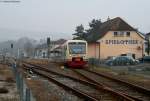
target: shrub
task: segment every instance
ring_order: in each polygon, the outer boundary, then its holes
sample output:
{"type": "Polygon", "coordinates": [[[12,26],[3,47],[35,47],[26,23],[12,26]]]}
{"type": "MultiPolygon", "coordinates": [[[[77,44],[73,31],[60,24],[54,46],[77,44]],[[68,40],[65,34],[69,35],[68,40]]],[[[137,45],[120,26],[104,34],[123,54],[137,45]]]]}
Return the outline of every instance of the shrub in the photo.
{"type": "Polygon", "coordinates": [[[4,88],[0,88],[0,94],[7,93],[9,92],[7,88],[3,87],[4,88]]]}

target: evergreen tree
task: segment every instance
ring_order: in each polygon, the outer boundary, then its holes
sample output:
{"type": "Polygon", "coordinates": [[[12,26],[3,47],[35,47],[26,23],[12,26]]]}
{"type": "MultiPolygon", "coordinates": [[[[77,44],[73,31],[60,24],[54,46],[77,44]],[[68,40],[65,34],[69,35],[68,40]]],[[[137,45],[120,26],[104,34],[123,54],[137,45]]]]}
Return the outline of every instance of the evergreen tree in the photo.
{"type": "Polygon", "coordinates": [[[74,39],[84,39],[85,38],[84,35],[85,34],[83,25],[82,24],[78,26],[77,26],[75,30],[76,33],[72,34],[76,36],[74,39]]]}
{"type": "Polygon", "coordinates": [[[99,33],[99,29],[100,29],[102,23],[100,19],[98,20],[93,19],[89,24],[89,26],[90,28],[86,30],[84,28],[82,24],[76,27],[75,32],[77,33],[72,34],[76,36],[74,39],[85,39],[86,40],[87,35],[97,33],[99,33]]]}
{"type": "Polygon", "coordinates": [[[87,34],[89,34],[98,33],[99,31],[99,29],[102,23],[101,20],[97,20],[93,19],[89,24],[89,28],[90,27],[87,31],[86,29],[87,34]]]}

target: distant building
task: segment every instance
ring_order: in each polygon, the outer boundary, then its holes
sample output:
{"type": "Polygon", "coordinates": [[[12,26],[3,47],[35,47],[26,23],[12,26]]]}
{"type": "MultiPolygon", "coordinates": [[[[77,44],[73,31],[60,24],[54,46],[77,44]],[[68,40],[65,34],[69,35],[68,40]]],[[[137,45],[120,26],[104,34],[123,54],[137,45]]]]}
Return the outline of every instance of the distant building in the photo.
{"type": "Polygon", "coordinates": [[[150,32],[146,34],[146,39],[148,40],[150,37],[150,32]]]}
{"type": "Polygon", "coordinates": [[[47,58],[47,56],[48,48],[46,43],[39,45],[35,48],[34,56],[35,55],[34,57],[37,58],[47,58]]]}
{"type": "Polygon", "coordinates": [[[18,49],[17,58],[21,59],[24,58],[28,57],[28,56],[27,52],[23,49],[18,49]]]}
{"type": "MultiPolygon", "coordinates": [[[[38,45],[35,50],[35,56],[33,57],[38,58],[48,58],[48,46],[45,42],[44,44],[38,45]]],[[[65,42],[67,41],[64,39],[58,39],[60,40],[52,41],[51,41],[49,49],[50,55],[49,57],[53,56],[53,49],[57,48],[59,46],[65,42]]]]}
{"type": "Polygon", "coordinates": [[[114,56],[118,56],[122,55],[124,56],[126,55],[131,56],[134,58],[140,58],[144,55],[145,47],[144,43],[145,41],[145,37],[135,29],[127,23],[122,19],[120,17],[116,17],[118,18],[110,19],[103,23],[99,29],[99,33],[94,33],[90,34],[87,36],[88,46],[88,54],[89,58],[106,59],[109,57],[114,56]]]}

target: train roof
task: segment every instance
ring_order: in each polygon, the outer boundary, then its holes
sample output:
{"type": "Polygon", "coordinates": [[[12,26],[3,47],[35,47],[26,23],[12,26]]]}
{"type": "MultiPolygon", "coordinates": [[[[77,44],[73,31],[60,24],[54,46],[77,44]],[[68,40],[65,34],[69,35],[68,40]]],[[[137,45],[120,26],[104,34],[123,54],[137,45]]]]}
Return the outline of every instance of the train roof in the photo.
{"type": "Polygon", "coordinates": [[[83,40],[68,40],[63,44],[59,45],[52,50],[58,49],[64,46],[70,42],[83,42],[87,43],[87,41],[83,40]]]}
{"type": "Polygon", "coordinates": [[[70,42],[86,42],[87,44],[87,41],[83,40],[67,40],[64,44],[60,45],[60,47],[65,45],[69,43],[70,42]]]}
{"type": "Polygon", "coordinates": [[[71,42],[86,42],[88,41],[82,40],[67,40],[66,43],[71,42]]]}

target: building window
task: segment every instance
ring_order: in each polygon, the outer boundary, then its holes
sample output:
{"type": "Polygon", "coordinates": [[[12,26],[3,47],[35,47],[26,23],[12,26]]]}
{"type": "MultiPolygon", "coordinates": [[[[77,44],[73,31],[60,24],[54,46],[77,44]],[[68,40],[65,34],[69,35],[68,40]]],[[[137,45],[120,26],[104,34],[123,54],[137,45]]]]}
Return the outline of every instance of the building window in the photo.
{"type": "Polygon", "coordinates": [[[118,32],[114,32],[114,37],[123,37],[124,35],[124,31],[120,31],[118,32]]]}
{"type": "Polygon", "coordinates": [[[119,36],[122,37],[124,36],[124,32],[122,31],[121,31],[119,36]]]}
{"type": "Polygon", "coordinates": [[[114,37],[117,37],[118,36],[118,32],[114,32],[114,37]]]}
{"type": "Polygon", "coordinates": [[[130,32],[126,32],[126,36],[129,37],[130,37],[130,32]]]}

